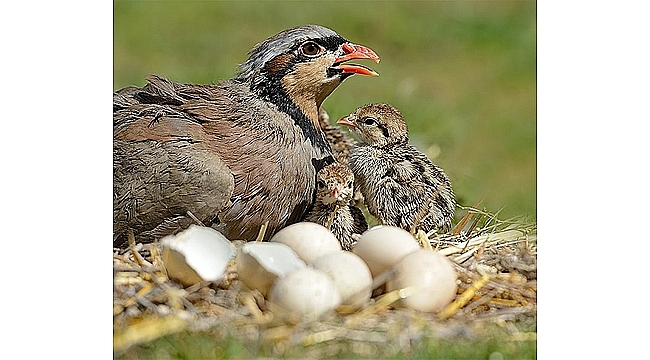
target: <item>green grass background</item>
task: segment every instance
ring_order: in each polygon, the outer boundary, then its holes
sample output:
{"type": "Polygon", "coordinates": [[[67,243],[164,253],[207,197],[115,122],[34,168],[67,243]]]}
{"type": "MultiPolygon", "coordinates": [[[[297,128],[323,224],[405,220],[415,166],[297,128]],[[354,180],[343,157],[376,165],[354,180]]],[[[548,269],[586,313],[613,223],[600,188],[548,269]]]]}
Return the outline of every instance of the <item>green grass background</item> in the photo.
{"type": "Polygon", "coordinates": [[[360,356],[353,343],[359,345],[360,341],[337,340],[306,346],[299,344],[289,348],[280,356],[274,354],[272,342],[255,342],[245,343],[237,339],[226,337],[214,330],[201,333],[191,333],[183,332],[162,337],[152,342],[132,347],[122,353],[116,354],[115,358],[122,360],[151,359],[266,359],[313,359],[315,353],[321,353],[317,358],[326,359],[460,359],[537,359],[536,340],[515,341],[496,325],[489,325],[487,331],[490,334],[472,339],[449,340],[430,338],[412,341],[408,350],[397,351],[398,342],[391,344],[375,344],[371,342],[364,342],[368,355],[360,356]],[[306,349],[311,356],[305,356],[306,349]],[[222,341],[215,341],[215,339],[225,339],[222,341]]]}
{"type": "Polygon", "coordinates": [[[424,152],[448,173],[460,204],[473,205],[483,197],[482,207],[493,212],[503,209],[499,217],[525,216],[536,220],[536,1],[372,1],[362,2],[340,1],[317,2],[297,1],[114,1],[114,90],[129,85],[143,85],[146,74],[159,74],[180,82],[211,83],[234,76],[237,64],[245,61],[247,51],[258,42],[286,28],[302,24],[313,23],[330,27],[349,40],[373,48],[381,58],[381,63],[362,62],[381,74],[376,78],[355,76],[347,80],[323,103],[332,119],[338,118],[369,102],[387,102],[401,110],[410,129],[411,142],[424,152]]]}

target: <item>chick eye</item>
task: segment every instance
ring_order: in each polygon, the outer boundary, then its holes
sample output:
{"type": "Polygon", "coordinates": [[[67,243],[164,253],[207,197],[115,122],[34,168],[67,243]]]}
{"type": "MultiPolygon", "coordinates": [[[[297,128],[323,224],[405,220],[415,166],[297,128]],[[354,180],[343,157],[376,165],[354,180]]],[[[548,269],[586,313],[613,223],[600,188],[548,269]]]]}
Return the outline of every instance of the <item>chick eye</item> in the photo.
{"type": "Polygon", "coordinates": [[[373,125],[377,123],[376,119],[371,117],[367,117],[363,119],[363,123],[367,125],[373,125]]]}
{"type": "Polygon", "coordinates": [[[315,56],[319,55],[322,51],[322,49],[319,45],[314,42],[310,41],[305,43],[301,46],[301,51],[304,55],[312,57],[315,56]]]}

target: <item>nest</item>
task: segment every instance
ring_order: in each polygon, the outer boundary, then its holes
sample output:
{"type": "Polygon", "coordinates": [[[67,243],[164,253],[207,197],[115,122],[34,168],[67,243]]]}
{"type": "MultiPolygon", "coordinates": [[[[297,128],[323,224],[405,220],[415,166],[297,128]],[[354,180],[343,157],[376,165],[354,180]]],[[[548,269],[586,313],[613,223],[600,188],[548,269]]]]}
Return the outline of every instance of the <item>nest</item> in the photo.
{"type": "MultiPolygon", "coordinates": [[[[167,277],[158,244],[131,244],[127,250],[114,249],[114,297],[113,304],[114,336],[113,341],[115,354],[122,353],[134,345],[146,343],[166,335],[182,332],[198,332],[222,339],[235,339],[277,356],[291,356],[297,345],[301,352],[293,355],[320,358],[338,350],[343,342],[351,353],[369,357],[391,356],[408,351],[425,339],[433,337],[440,338],[470,337],[488,321],[506,327],[514,339],[536,340],[536,332],[520,332],[514,324],[520,320],[536,324],[537,272],[536,225],[520,219],[502,221],[495,215],[473,208],[461,208],[467,213],[450,232],[445,234],[416,234],[424,247],[430,247],[445,255],[453,262],[458,274],[458,292],[455,300],[439,313],[431,314],[392,307],[396,301],[407,294],[399,290],[376,296],[363,309],[353,310],[340,307],[335,314],[313,321],[306,322],[274,310],[259,292],[247,289],[237,278],[234,263],[230,266],[224,279],[220,284],[205,282],[185,288],[167,277]]],[[[235,241],[237,247],[244,243],[235,241]]]]}

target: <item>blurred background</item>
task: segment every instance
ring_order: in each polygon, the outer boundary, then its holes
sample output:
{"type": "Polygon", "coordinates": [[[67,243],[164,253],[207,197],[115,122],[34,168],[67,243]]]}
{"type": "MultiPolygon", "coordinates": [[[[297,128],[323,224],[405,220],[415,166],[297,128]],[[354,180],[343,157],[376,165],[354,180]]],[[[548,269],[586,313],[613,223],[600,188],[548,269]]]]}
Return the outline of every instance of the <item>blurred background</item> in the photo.
{"type": "Polygon", "coordinates": [[[491,212],[501,211],[499,217],[503,219],[521,215],[536,221],[536,1],[375,1],[361,2],[339,1],[318,2],[296,1],[235,2],[215,1],[127,1],[114,0],[114,90],[130,85],[144,85],[147,74],[158,74],[179,82],[212,83],[232,77],[238,64],[246,60],[246,53],[257,43],[286,28],[311,23],[329,27],[350,41],[370,47],[381,57],[381,64],[361,61],[381,74],[375,78],[354,76],[345,81],[323,104],[333,121],[367,102],[388,102],[401,110],[409,127],[411,143],[424,152],[449,175],[460,205],[472,206],[483,199],[479,207],[491,212]]]}

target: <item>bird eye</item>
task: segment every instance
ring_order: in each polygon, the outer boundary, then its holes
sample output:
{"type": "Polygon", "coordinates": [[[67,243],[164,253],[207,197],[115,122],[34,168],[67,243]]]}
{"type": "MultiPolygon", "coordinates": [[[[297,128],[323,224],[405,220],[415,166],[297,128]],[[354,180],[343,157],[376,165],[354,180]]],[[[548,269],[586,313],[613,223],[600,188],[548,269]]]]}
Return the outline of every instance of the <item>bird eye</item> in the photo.
{"type": "Polygon", "coordinates": [[[301,52],[305,55],[311,57],[319,55],[322,51],[322,49],[319,45],[314,42],[310,41],[303,44],[301,48],[301,52]]]}
{"type": "Polygon", "coordinates": [[[376,123],[377,123],[376,119],[371,117],[367,117],[363,119],[363,123],[367,125],[372,125],[376,123]]]}
{"type": "Polygon", "coordinates": [[[323,189],[325,186],[325,182],[321,180],[320,179],[317,183],[317,185],[319,189],[323,189]]]}

